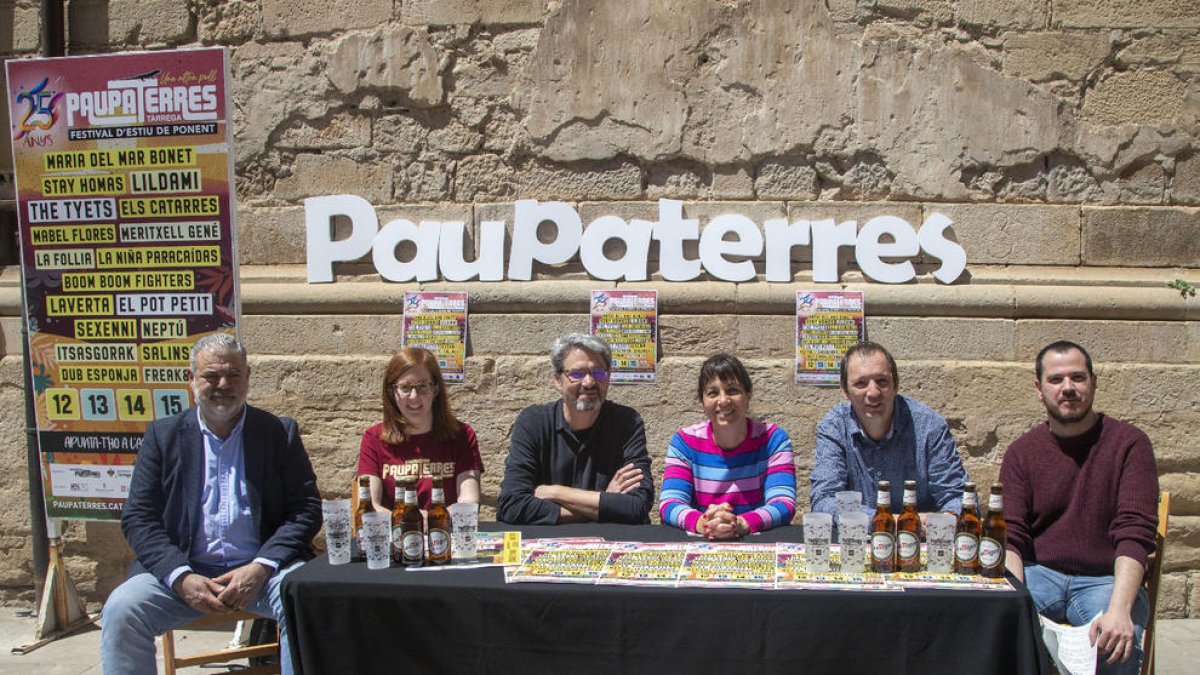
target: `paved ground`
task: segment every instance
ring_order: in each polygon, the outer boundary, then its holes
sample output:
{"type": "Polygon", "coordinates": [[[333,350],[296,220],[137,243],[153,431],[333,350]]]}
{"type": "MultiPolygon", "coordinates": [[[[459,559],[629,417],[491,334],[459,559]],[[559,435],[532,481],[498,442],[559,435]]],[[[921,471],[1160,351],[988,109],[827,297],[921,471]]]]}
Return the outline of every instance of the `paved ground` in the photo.
{"type": "MultiPolygon", "coordinates": [[[[0,606],[0,674],[35,673],[42,675],[101,675],[99,660],[99,628],[91,628],[49,644],[25,655],[12,654],[12,648],[33,642],[35,627],[34,620],[26,616],[18,616],[15,609],[0,606]]],[[[1193,675],[1200,660],[1200,619],[1185,620],[1159,620],[1157,675],[1193,675]]],[[[177,633],[177,651],[182,654],[220,648],[226,645],[232,636],[231,628],[211,631],[190,631],[177,633]]],[[[214,666],[199,669],[189,668],[184,673],[218,673],[226,671],[214,666]]]]}

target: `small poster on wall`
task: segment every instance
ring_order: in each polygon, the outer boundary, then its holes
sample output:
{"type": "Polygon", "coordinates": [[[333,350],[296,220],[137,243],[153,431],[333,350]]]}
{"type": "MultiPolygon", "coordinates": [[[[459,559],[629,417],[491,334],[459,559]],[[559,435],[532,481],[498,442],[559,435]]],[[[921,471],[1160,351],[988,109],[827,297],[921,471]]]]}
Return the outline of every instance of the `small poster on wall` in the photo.
{"type": "Polygon", "coordinates": [[[591,334],[607,341],[612,351],[612,371],[609,381],[617,383],[653,383],[656,377],[657,345],[657,290],[594,290],[591,294],[591,334]]]}
{"type": "Polygon", "coordinates": [[[795,383],[819,386],[838,386],[841,357],[847,349],[865,337],[864,296],[862,291],[816,291],[802,290],[796,292],[796,364],[795,383]]]}
{"type": "Polygon", "coordinates": [[[459,291],[443,292],[427,292],[407,291],[404,296],[403,342],[405,347],[419,347],[427,349],[436,355],[444,380],[449,383],[461,383],[465,381],[465,358],[467,330],[467,293],[459,291]]]}

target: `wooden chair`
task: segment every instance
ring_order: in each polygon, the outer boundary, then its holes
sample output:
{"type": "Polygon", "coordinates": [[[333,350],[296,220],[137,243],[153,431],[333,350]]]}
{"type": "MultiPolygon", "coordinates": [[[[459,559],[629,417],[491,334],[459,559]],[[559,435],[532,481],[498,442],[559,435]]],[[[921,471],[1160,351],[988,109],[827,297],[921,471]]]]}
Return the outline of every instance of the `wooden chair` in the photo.
{"type": "Polygon", "coordinates": [[[1146,584],[1149,603],[1149,616],[1143,637],[1143,658],[1141,668],[1141,675],[1153,675],[1155,668],[1155,618],[1167,530],[1170,504],[1170,492],[1165,491],[1160,494],[1158,509],[1158,525],[1156,535],[1156,549],[1149,559],[1147,567],[1146,584]]]}
{"type": "MultiPolygon", "coordinates": [[[[230,648],[181,658],[176,652],[173,631],[167,631],[162,635],[164,668],[165,675],[175,675],[178,669],[204,664],[224,663],[241,659],[247,659],[280,654],[278,639],[274,642],[246,647],[230,648]]],[[[226,614],[207,614],[182,627],[181,630],[191,630],[232,623],[238,621],[251,621],[262,617],[244,611],[239,611],[226,614]]],[[[238,674],[253,675],[268,675],[281,673],[278,665],[260,665],[237,670],[238,674]]]]}

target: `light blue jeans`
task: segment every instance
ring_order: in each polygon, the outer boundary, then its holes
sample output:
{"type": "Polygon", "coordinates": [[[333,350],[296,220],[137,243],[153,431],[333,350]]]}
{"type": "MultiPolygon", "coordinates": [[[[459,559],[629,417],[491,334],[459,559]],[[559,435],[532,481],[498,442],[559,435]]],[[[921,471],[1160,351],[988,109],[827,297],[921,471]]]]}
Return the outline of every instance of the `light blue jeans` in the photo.
{"type": "MultiPolygon", "coordinates": [[[[142,573],[127,579],[109,597],[102,610],[101,659],[105,675],[157,675],[154,639],[166,631],[177,629],[202,614],[187,605],[178,595],[150,573],[142,573]]],[[[281,675],[292,675],[293,671],[280,590],[281,578],[304,563],[297,561],[269,578],[258,597],[246,607],[246,611],[278,621],[280,631],[281,675]]]]}
{"type": "MultiPolygon", "coordinates": [[[[1093,617],[1104,612],[1108,605],[1114,584],[1113,576],[1094,576],[1068,575],[1043,566],[1027,564],[1024,569],[1026,585],[1031,595],[1038,613],[1053,621],[1079,626],[1087,624],[1093,617]]],[[[1143,653],[1140,647],[1144,629],[1149,617],[1148,595],[1145,589],[1140,588],[1131,611],[1135,631],[1134,650],[1128,661],[1106,665],[1107,655],[1098,654],[1097,673],[1108,675],[1137,675],[1143,653]]]]}

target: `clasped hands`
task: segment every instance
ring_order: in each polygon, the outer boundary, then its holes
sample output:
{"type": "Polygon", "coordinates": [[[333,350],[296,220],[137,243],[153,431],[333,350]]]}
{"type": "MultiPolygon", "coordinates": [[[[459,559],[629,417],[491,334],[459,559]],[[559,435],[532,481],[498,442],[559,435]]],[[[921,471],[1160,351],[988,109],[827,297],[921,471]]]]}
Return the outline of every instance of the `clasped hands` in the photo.
{"type": "Polygon", "coordinates": [[[724,540],[740,538],[749,532],[749,528],[744,518],[733,513],[732,508],[727,502],[718,504],[710,504],[697,522],[696,527],[696,533],[703,535],[710,540],[724,540]]]}
{"type": "Polygon", "coordinates": [[[242,610],[255,600],[272,572],[269,568],[256,562],[250,562],[214,578],[209,578],[194,572],[188,572],[179,576],[173,584],[173,590],[192,608],[204,613],[226,613],[237,610],[242,610]]]}

